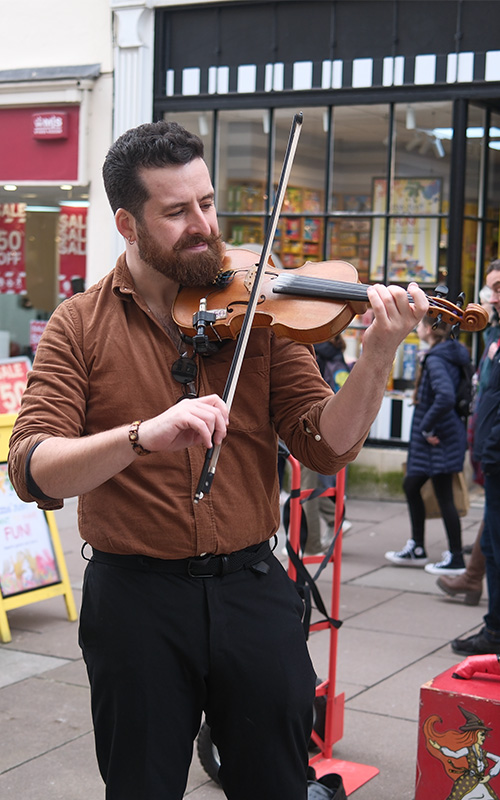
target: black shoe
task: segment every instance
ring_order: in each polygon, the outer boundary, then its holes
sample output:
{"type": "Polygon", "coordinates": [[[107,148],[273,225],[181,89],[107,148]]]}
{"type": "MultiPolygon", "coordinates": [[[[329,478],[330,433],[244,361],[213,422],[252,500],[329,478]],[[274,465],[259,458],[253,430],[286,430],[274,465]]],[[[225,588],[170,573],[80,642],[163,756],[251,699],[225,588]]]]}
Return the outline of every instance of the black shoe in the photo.
{"type": "Polygon", "coordinates": [[[479,632],[463,639],[456,639],[451,642],[451,647],[454,652],[460,655],[469,656],[473,655],[500,654],[500,639],[493,640],[487,637],[486,628],[482,628],[479,632]]]}
{"type": "Polygon", "coordinates": [[[426,565],[428,560],[424,547],[416,545],[414,539],[409,539],[405,547],[399,551],[389,551],[385,553],[385,558],[392,563],[404,566],[416,566],[421,567],[426,565]]]}
{"type": "Polygon", "coordinates": [[[324,775],[324,776],[318,779],[308,779],[308,800],[348,800],[346,795],[341,775],[334,773],[324,775]]]}
{"type": "Polygon", "coordinates": [[[442,554],[442,561],[435,563],[425,565],[425,571],[431,574],[440,575],[460,575],[466,572],[466,566],[462,554],[453,554],[447,551],[442,554]]]}

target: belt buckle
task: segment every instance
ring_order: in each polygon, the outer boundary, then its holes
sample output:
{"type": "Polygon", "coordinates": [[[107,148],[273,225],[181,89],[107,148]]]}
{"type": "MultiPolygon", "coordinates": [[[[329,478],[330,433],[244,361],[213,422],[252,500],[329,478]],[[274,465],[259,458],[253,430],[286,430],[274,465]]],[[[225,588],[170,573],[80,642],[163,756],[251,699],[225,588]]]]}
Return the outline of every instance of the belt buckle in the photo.
{"type": "Polygon", "coordinates": [[[208,564],[214,556],[209,555],[204,558],[193,558],[188,560],[187,570],[188,576],[192,577],[201,578],[210,578],[215,576],[215,572],[210,572],[204,573],[195,571],[193,573],[192,568],[196,565],[200,565],[200,567],[208,564]]]}

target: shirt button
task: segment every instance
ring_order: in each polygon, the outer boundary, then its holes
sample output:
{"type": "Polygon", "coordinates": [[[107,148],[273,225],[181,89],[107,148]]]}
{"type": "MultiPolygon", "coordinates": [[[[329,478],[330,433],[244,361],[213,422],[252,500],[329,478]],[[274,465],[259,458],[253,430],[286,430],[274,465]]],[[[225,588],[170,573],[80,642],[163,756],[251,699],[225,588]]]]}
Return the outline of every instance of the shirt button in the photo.
{"type": "Polygon", "coordinates": [[[305,428],[306,433],[311,434],[312,432],[312,430],[308,427],[305,428]]]}
{"type": "Polygon", "coordinates": [[[321,441],[322,438],[320,434],[316,434],[314,437],[316,441],[321,441]]]}

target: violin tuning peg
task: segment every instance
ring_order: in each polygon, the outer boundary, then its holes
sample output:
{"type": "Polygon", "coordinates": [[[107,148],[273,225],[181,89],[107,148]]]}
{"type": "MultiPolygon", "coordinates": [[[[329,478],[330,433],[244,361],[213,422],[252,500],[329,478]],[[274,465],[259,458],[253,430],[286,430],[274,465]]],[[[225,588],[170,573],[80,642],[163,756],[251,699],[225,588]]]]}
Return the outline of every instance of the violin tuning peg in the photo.
{"type": "Polygon", "coordinates": [[[439,325],[443,320],[442,313],[438,313],[432,326],[433,331],[434,330],[437,329],[439,325]]]}
{"type": "Polygon", "coordinates": [[[460,332],[460,323],[458,322],[452,326],[450,333],[450,338],[454,339],[458,337],[460,332]]]}
{"type": "Polygon", "coordinates": [[[455,304],[456,305],[460,308],[464,308],[463,307],[465,303],[465,294],[466,293],[462,292],[458,295],[458,297],[455,304]]]}
{"type": "Polygon", "coordinates": [[[440,285],[436,286],[434,292],[436,297],[446,298],[448,294],[448,288],[447,286],[443,284],[438,284],[440,285]]]}

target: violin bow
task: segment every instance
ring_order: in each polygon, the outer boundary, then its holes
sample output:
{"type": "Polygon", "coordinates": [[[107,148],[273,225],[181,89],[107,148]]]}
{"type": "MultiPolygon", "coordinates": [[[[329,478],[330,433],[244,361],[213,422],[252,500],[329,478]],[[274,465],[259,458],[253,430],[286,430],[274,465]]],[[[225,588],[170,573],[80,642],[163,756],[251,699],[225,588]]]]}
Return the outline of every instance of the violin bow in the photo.
{"type": "MultiPolygon", "coordinates": [[[[294,115],[277,190],[275,201],[265,236],[263,247],[257,267],[247,309],[244,317],[222,397],[230,411],[232,404],[255,314],[262,284],[265,276],[265,268],[269,259],[283,203],[295,153],[302,127],[303,115],[301,112],[294,115]]],[[[217,462],[220,454],[221,445],[216,445],[207,450],[204,464],[198,484],[193,503],[197,504],[210,490],[215,474],[217,462]]]]}

